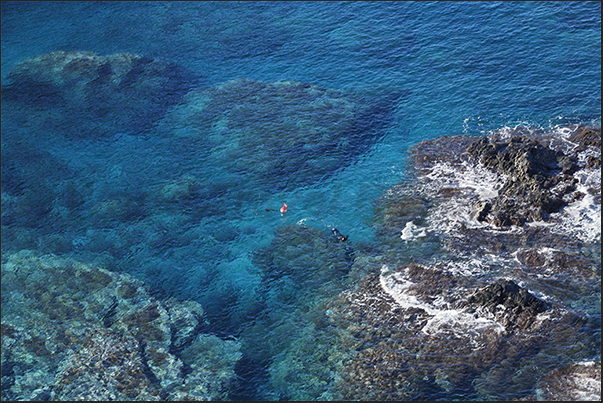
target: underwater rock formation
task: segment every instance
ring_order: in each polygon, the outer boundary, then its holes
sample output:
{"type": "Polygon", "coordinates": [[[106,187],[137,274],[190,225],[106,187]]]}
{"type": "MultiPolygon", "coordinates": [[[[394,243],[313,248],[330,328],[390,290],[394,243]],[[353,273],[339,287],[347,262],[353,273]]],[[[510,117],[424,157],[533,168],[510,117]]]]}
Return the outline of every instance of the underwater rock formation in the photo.
{"type": "Polygon", "coordinates": [[[271,243],[255,252],[253,262],[264,273],[260,289],[257,315],[253,323],[245,324],[241,337],[247,356],[257,362],[269,362],[267,369],[270,385],[276,394],[263,397],[267,399],[294,400],[338,400],[339,395],[331,387],[337,372],[338,362],[334,357],[338,356],[339,343],[333,343],[335,335],[324,313],[325,305],[333,296],[333,290],[341,290],[345,288],[349,271],[353,265],[355,258],[354,248],[347,242],[339,242],[328,229],[323,230],[305,225],[284,225],[278,229],[271,243]],[[258,343],[264,335],[265,343],[258,343]],[[253,344],[246,341],[253,340],[253,344]]]}
{"type": "Polygon", "coordinates": [[[23,111],[18,115],[23,122],[31,126],[38,126],[46,131],[53,130],[70,138],[102,138],[122,132],[143,132],[148,129],[191,88],[199,83],[199,78],[179,65],[139,55],[124,53],[102,56],[92,52],[74,51],[58,51],[43,55],[31,57],[19,63],[7,76],[8,84],[2,87],[3,103],[23,105],[30,113],[23,111]],[[39,110],[38,114],[31,114],[32,107],[39,110]]]}
{"type": "Polygon", "coordinates": [[[328,89],[307,83],[286,81],[266,83],[247,79],[241,79],[228,82],[206,89],[198,89],[189,93],[181,105],[177,107],[168,115],[163,123],[167,135],[174,136],[174,127],[186,129],[176,131],[187,144],[194,144],[197,158],[208,158],[212,166],[227,166],[226,174],[237,174],[261,183],[271,189],[284,189],[314,183],[352,162],[360,153],[364,152],[382,136],[384,128],[392,119],[391,113],[400,93],[382,99],[368,100],[356,95],[328,89]]]}
{"type": "Polygon", "coordinates": [[[534,306],[533,301],[541,301],[522,287],[500,282],[478,287],[479,281],[448,272],[444,267],[427,267],[413,265],[392,270],[384,269],[380,275],[366,278],[357,289],[342,292],[329,306],[328,316],[339,328],[340,341],[348,347],[349,355],[342,359],[341,377],[337,383],[343,399],[372,400],[450,400],[472,396],[476,399],[504,400],[524,397],[547,368],[553,368],[561,362],[573,360],[569,356],[578,352],[576,345],[588,343],[587,337],[580,331],[586,320],[558,305],[538,305],[538,309],[518,311],[517,306],[534,306]],[[501,300],[514,301],[508,304],[516,320],[510,320],[502,314],[491,312],[485,299],[477,297],[504,284],[509,290],[502,292],[501,300]],[[555,350],[551,345],[564,346],[568,349],[562,354],[555,350]]]}
{"type": "Polygon", "coordinates": [[[601,362],[584,362],[571,365],[567,368],[553,371],[545,376],[538,384],[537,393],[534,400],[583,401],[595,401],[601,399],[601,362]]]}
{"type": "Polygon", "coordinates": [[[153,297],[143,283],[125,274],[120,274],[51,255],[38,256],[29,250],[3,257],[2,274],[2,398],[9,400],[214,400],[227,398],[228,390],[235,378],[234,367],[241,355],[239,344],[198,332],[204,321],[202,308],[197,303],[172,299],[160,300],[153,297]]]}
{"type": "Polygon", "coordinates": [[[341,243],[329,233],[309,226],[301,225],[283,225],[277,229],[274,237],[269,246],[255,251],[254,256],[254,263],[263,269],[265,281],[277,281],[285,277],[291,277],[294,282],[299,284],[311,282],[319,285],[326,282],[338,280],[347,273],[353,261],[353,249],[347,244],[341,243]]]}

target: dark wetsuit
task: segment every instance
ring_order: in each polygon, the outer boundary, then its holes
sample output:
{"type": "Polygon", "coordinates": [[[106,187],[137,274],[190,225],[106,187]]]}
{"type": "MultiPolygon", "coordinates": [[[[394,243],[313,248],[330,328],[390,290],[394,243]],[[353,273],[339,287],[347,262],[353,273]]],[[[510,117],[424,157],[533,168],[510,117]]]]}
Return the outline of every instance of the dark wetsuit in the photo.
{"type": "Polygon", "coordinates": [[[340,233],[338,229],[334,228],[333,227],[332,232],[336,237],[339,241],[346,241],[348,238],[348,236],[344,236],[340,233]]]}

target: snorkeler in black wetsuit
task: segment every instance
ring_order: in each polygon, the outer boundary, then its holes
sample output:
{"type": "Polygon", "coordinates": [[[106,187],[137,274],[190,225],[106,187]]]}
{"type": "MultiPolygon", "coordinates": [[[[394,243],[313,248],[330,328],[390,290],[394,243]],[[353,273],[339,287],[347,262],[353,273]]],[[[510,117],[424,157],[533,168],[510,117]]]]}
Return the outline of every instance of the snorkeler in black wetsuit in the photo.
{"type": "Polygon", "coordinates": [[[348,238],[348,236],[344,236],[341,234],[337,228],[333,228],[332,231],[332,232],[338,240],[342,242],[347,240],[348,238]]]}

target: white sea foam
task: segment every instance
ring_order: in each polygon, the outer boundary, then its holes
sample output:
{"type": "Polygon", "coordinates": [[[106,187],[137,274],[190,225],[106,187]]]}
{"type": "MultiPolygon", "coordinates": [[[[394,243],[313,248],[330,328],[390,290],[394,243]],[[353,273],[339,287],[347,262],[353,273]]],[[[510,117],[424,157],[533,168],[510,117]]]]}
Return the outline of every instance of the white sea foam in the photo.
{"type": "Polygon", "coordinates": [[[425,177],[435,182],[439,186],[434,190],[439,190],[443,188],[451,188],[464,190],[470,192],[476,196],[481,200],[491,199],[497,196],[499,190],[504,184],[504,178],[500,175],[491,171],[483,166],[469,162],[463,161],[462,163],[453,165],[447,162],[438,163],[433,166],[430,171],[425,177]]]}
{"type": "MultiPolygon", "coordinates": [[[[601,400],[601,380],[596,377],[581,373],[575,373],[571,378],[571,380],[576,387],[572,392],[572,395],[575,396],[577,401],[594,401],[601,400]]],[[[584,362],[580,364],[584,367],[594,367],[596,362],[584,362]]]]}
{"type": "Polygon", "coordinates": [[[456,233],[460,224],[470,228],[489,228],[490,224],[478,221],[473,218],[475,204],[481,201],[489,201],[496,197],[505,180],[504,176],[495,173],[480,165],[464,162],[458,165],[454,165],[447,163],[439,163],[434,165],[423,181],[424,189],[427,193],[437,198],[439,193],[449,188],[460,193],[456,196],[447,198],[431,209],[428,220],[430,224],[428,230],[452,234],[456,233]]]}
{"type": "Polygon", "coordinates": [[[401,239],[406,242],[411,241],[415,239],[427,236],[427,228],[417,226],[413,221],[406,222],[405,228],[401,232],[401,239]]]}
{"type": "Polygon", "coordinates": [[[461,310],[451,308],[446,300],[440,297],[430,302],[423,301],[411,294],[411,289],[414,283],[407,279],[404,272],[397,272],[391,273],[387,266],[383,266],[380,275],[380,284],[382,288],[397,304],[406,309],[412,308],[421,309],[431,316],[421,331],[427,335],[440,334],[453,334],[459,337],[467,338],[476,348],[480,347],[479,338],[486,332],[495,332],[499,334],[505,331],[505,327],[499,323],[486,316],[477,316],[461,310]]]}
{"type": "Polygon", "coordinates": [[[600,376],[597,376],[596,371],[588,371],[597,364],[593,361],[577,363],[578,367],[575,371],[558,378],[556,382],[565,386],[561,392],[562,396],[555,395],[551,396],[550,391],[545,383],[543,387],[536,389],[536,395],[539,400],[562,400],[567,396],[573,401],[601,401],[601,383],[600,376]]]}
{"type": "Polygon", "coordinates": [[[583,241],[588,242],[601,242],[601,211],[600,196],[601,170],[600,169],[583,169],[577,172],[574,176],[578,181],[576,185],[576,190],[584,194],[582,198],[573,202],[566,206],[558,212],[551,214],[551,219],[555,224],[551,229],[553,232],[566,234],[569,233],[574,235],[583,241]],[[598,194],[592,194],[588,189],[598,189],[598,194]]]}
{"type": "MultiPolygon", "coordinates": [[[[601,168],[587,168],[589,159],[593,158],[600,159],[601,155],[601,149],[591,146],[578,153],[577,165],[583,167],[573,175],[576,180],[576,191],[583,193],[584,197],[571,203],[560,211],[551,215],[551,219],[555,224],[551,230],[557,233],[571,233],[586,242],[601,242],[601,206],[600,202],[601,190],[601,168]]],[[[573,128],[563,127],[557,127],[552,130],[563,140],[565,148],[571,150],[577,149],[578,145],[568,140],[574,132],[573,128]]]]}
{"type": "Polygon", "coordinates": [[[467,256],[466,259],[459,261],[449,261],[444,263],[444,267],[447,272],[455,276],[466,277],[480,276],[486,273],[491,273],[493,267],[497,267],[508,266],[508,260],[493,254],[481,254],[478,256],[467,256]]]}
{"type": "MultiPolygon", "coordinates": [[[[479,222],[474,218],[475,204],[481,201],[489,201],[496,197],[507,176],[495,173],[480,165],[467,162],[454,165],[444,162],[434,165],[422,179],[424,190],[435,198],[447,188],[459,192],[458,196],[449,197],[431,209],[428,220],[429,225],[421,229],[415,228],[413,223],[407,223],[402,232],[401,238],[406,241],[420,236],[423,232],[435,231],[454,235],[462,224],[468,228],[481,228],[485,230],[499,231],[503,230],[483,222],[479,222]]],[[[601,207],[600,200],[601,168],[591,169],[582,168],[573,175],[577,180],[576,189],[585,196],[571,203],[560,211],[552,214],[550,220],[528,223],[529,226],[549,226],[551,231],[562,234],[572,234],[587,242],[601,242],[601,207]]],[[[578,166],[584,166],[589,157],[599,157],[601,152],[592,147],[579,154],[578,166]]],[[[522,232],[520,227],[508,227],[505,231],[522,232]]],[[[568,142],[568,147],[576,147],[574,143],[568,142]]]]}

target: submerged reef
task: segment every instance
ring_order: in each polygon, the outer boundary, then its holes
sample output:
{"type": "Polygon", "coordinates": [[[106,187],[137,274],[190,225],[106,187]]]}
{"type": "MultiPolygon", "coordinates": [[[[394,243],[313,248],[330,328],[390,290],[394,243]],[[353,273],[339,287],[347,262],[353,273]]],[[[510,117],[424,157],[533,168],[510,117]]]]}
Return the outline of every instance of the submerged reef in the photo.
{"type": "Polygon", "coordinates": [[[72,260],[51,255],[39,256],[29,250],[3,257],[2,269],[2,399],[10,400],[227,400],[229,389],[235,380],[234,366],[241,356],[239,343],[199,332],[205,318],[199,303],[174,299],[160,300],[153,297],[145,284],[126,274],[119,274],[72,260]]]}
{"type": "Polygon", "coordinates": [[[379,99],[373,100],[307,83],[289,81],[275,82],[263,82],[246,79],[239,79],[204,89],[197,89],[187,94],[184,101],[169,114],[163,123],[167,134],[173,135],[173,127],[186,129],[178,131],[182,141],[195,144],[197,157],[207,157],[212,166],[226,167],[226,175],[242,175],[244,179],[260,183],[270,189],[290,189],[303,185],[313,184],[351,163],[358,155],[364,152],[381,137],[386,126],[392,119],[392,111],[400,94],[396,94],[379,99]]]}
{"type": "Polygon", "coordinates": [[[272,241],[268,246],[255,250],[253,263],[262,270],[263,278],[259,292],[258,313],[254,322],[242,325],[244,329],[241,338],[247,357],[257,362],[270,361],[267,369],[269,386],[261,397],[270,400],[337,400],[338,394],[330,387],[337,374],[338,361],[332,358],[338,355],[339,344],[333,342],[332,326],[324,314],[326,304],[332,297],[333,290],[342,290],[346,288],[348,275],[354,263],[355,253],[353,246],[339,240],[329,231],[302,225],[284,225],[278,229],[272,241]],[[266,335],[263,342],[261,335],[266,335]]]}
{"type": "Polygon", "coordinates": [[[78,51],[57,51],[44,55],[31,57],[19,63],[7,76],[8,84],[2,87],[3,106],[16,102],[15,116],[25,125],[35,127],[44,132],[52,131],[70,138],[102,138],[122,132],[143,132],[149,129],[170,107],[179,102],[183,95],[200,82],[195,74],[176,64],[140,55],[125,53],[103,56],[92,52],[78,51]]]}

